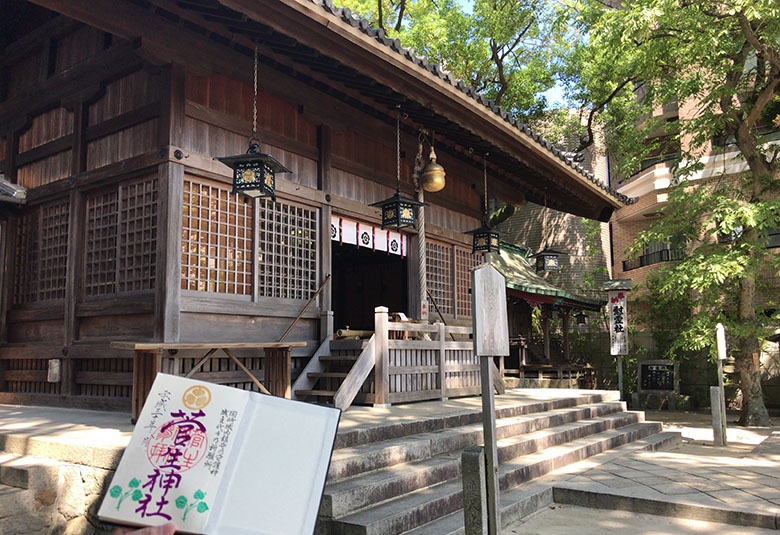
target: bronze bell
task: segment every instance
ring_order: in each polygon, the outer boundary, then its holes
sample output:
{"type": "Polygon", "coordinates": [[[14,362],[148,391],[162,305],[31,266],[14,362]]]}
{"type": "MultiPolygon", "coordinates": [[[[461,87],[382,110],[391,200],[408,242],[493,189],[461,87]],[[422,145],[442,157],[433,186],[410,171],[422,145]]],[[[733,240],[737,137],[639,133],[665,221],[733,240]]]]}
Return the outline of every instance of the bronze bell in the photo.
{"type": "Polygon", "coordinates": [[[429,158],[430,161],[426,165],[422,171],[421,175],[421,184],[424,191],[431,192],[437,192],[441,190],[445,187],[445,171],[443,167],[436,162],[436,155],[432,146],[429,158]]]}

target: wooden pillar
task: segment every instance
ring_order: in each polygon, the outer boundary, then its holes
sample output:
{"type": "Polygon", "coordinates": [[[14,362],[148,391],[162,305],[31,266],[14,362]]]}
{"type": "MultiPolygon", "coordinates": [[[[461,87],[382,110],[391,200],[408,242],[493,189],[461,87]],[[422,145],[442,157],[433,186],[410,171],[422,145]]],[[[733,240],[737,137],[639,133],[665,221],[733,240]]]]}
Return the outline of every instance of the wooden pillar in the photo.
{"type": "MultiPolygon", "coordinates": [[[[318,146],[318,160],[317,169],[318,189],[329,193],[331,186],[331,155],[332,139],[330,126],[320,125],[317,130],[318,146]]],[[[319,240],[320,252],[320,281],[324,280],[327,275],[332,275],[332,245],[330,231],[332,210],[330,205],[323,204],[320,211],[319,240]]],[[[321,292],[320,299],[320,307],[323,312],[332,310],[332,299],[333,279],[321,292]]],[[[326,337],[332,333],[333,326],[332,322],[334,317],[330,314],[330,332],[324,334],[328,329],[328,325],[321,325],[321,331],[326,337]]]]}
{"type": "Polygon", "coordinates": [[[438,368],[439,388],[441,393],[440,396],[442,401],[446,401],[448,399],[446,385],[446,325],[440,321],[436,323],[438,330],[439,356],[438,368]]]}
{"type": "Polygon", "coordinates": [[[570,321],[571,309],[566,309],[561,312],[562,316],[562,337],[563,343],[564,359],[566,363],[570,363],[569,331],[570,327],[570,321]]]}
{"type": "Polygon", "coordinates": [[[162,88],[160,103],[160,120],[158,130],[159,143],[161,147],[181,144],[183,140],[185,113],[185,72],[182,65],[174,63],[165,67],[162,77],[162,88]]]}
{"type": "Polygon", "coordinates": [[[11,216],[5,221],[3,230],[2,257],[2,264],[0,264],[3,270],[2,285],[0,299],[0,341],[7,342],[8,338],[8,325],[7,316],[12,304],[14,296],[13,291],[15,274],[16,244],[18,224],[17,217],[11,216]]]}
{"type": "Polygon", "coordinates": [[[546,312],[542,318],[542,324],[544,340],[544,354],[547,365],[551,363],[550,342],[550,331],[549,318],[546,312]]]}
{"type": "Polygon", "coordinates": [[[179,341],[180,328],[179,324],[181,309],[181,260],[183,187],[184,171],[182,165],[168,161],[158,166],[158,189],[159,193],[158,214],[157,259],[155,313],[155,339],[165,342],[174,342],[179,341]]]}
{"type": "Polygon", "coordinates": [[[375,388],[374,407],[386,408],[390,406],[389,399],[389,350],[388,327],[388,307],[380,306],[375,308],[375,388]]]}

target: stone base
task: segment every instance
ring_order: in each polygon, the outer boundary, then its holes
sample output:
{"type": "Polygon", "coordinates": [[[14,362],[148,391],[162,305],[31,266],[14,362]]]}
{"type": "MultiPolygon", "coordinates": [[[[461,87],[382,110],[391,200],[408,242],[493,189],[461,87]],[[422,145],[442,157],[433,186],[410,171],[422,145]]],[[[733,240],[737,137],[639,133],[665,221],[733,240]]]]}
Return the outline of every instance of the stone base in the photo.
{"type": "Polygon", "coordinates": [[[693,401],[691,397],[670,392],[633,392],[631,400],[631,409],[636,410],[693,410],[693,401]]]}
{"type": "Polygon", "coordinates": [[[527,378],[504,377],[505,384],[507,388],[558,388],[575,389],[579,388],[577,379],[549,379],[527,378]]]}

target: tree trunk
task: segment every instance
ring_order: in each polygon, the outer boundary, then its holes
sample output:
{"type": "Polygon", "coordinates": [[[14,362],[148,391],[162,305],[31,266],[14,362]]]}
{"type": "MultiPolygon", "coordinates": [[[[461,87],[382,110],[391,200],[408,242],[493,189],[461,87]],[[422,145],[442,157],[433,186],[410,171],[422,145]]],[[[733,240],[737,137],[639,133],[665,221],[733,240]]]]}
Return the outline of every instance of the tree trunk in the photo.
{"type": "MultiPolygon", "coordinates": [[[[759,360],[760,348],[758,337],[753,333],[747,336],[738,338],[738,350],[735,363],[739,376],[739,381],[742,394],[742,407],[739,424],[743,426],[770,426],[770,421],[763,397],[759,360]]],[[[740,281],[738,297],[738,311],[740,322],[744,325],[755,325],[757,321],[755,310],[755,273],[740,281]]],[[[753,243],[757,238],[757,231],[751,228],[745,230],[745,238],[753,243]]]]}

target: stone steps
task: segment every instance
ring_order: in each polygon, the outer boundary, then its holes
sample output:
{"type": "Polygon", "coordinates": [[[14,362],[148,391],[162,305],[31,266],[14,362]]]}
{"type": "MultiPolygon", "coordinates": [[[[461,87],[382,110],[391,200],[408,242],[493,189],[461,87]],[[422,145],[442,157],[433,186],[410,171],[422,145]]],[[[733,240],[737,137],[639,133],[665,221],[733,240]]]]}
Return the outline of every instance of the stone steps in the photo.
{"type": "MultiPolygon", "coordinates": [[[[401,444],[394,444],[394,450],[407,457],[414,455],[418,459],[408,462],[391,464],[370,471],[359,477],[354,477],[328,485],[325,490],[320,514],[327,517],[338,517],[371,504],[387,500],[414,490],[460,476],[460,450],[440,452],[429,446],[424,439],[413,441],[412,447],[405,450],[401,444]]],[[[500,459],[507,460],[588,435],[637,422],[641,417],[636,413],[613,413],[604,416],[561,425],[537,432],[499,440],[497,445],[500,459]]],[[[377,463],[377,459],[369,456],[361,459],[365,462],[363,469],[377,463]]],[[[380,457],[378,461],[386,461],[391,457],[380,457]]]]}
{"type": "MultiPolygon", "coordinates": [[[[362,473],[405,462],[431,457],[439,454],[461,450],[468,446],[482,443],[483,428],[481,423],[475,423],[427,433],[422,433],[409,437],[402,437],[354,447],[336,449],[332,456],[327,482],[333,482],[362,473]]],[[[497,435],[499,439],[590,418],[611,414],[625,409],[625,404],[621,402],[604,402],[575,407],[540,412],[521,416],[501,418],[497,422],[497,435]]]]}
{"type": "MultiPolygon", "coordinates": [[[[331,524],[332,535],[390,535],[404,533],[421,527],[430,522],[455,522],[440,519],[462,508],[462,483],[459,476],[452,479],[399,495],[345,516],[335,518],[331,524]]],[[[499,467],[499,481],[502,489],[509,489],[533,478],[541,476],[555,469],[659,431],[660,424],[639,422],[603,431],[560,445],[548,447],[540,451],[513,459],[499,467]]],[[[602,418],[602,425],[607,427],[627,421],[619,418],[602,418]]],[[[459,455],[453,455],[454,465],[459,459],[459,455]]],[[[579,427],[585,431],[589,423],[579,427]]],[[[558,430],[565,435],[568,430],[558,430]]]]}
{"type": "Polygon", "coordinates": [[[60,464],[50,459],[28,456],[10,453],[0,453],[0,484],[21,489],[28,489],[43,484],[47,484],[56,474],[56,470],[60,464]]]}

